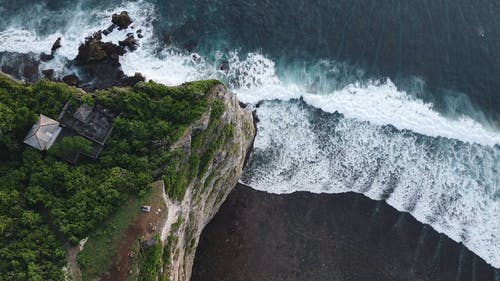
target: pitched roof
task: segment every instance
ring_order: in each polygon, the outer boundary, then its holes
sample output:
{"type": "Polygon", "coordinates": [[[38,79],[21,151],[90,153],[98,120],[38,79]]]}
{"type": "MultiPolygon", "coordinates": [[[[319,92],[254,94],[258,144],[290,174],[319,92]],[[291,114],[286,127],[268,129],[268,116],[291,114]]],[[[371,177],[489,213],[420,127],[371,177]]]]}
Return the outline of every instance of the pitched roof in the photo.
{"type": "Polygon", "coordinates": [[[39,120],[36,122],[28,133],[23,142],[39,150],[48,150],[52,145],[56,139],[61,130],[59,126],[59,122],[41,114],[40,115],[39,120]]]}

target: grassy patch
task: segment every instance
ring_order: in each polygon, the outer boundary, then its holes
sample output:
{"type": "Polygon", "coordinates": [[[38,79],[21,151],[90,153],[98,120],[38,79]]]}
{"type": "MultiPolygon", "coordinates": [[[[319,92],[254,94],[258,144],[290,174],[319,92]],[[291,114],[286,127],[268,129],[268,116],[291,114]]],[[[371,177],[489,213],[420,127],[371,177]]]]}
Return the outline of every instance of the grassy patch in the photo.
{"type": "Polygon", "coordinates": [[[163,247],[158,236],[156,236],[155,239],[157,243],[149,248],[141,251],[140,257],[141,261],[141,267],[139,276],[138,281],[156,281],[162,265],[162,261],[163,247]]]}
{"type": "Polygon", "coordinates": [[[89,239],[85,245],[83,251],[78,255],[78,259],[81,269],[83,280],[92,280],[100,276],[110,268],[113,256],[116,254],[116,251],[120,244],[123,234],[130,224],[141,214],[140,207],[150,201],[152,191],[148,190],[142,197],[130,197],[126,204],[122,205],[115,214],[96,231],[89,239]]]}

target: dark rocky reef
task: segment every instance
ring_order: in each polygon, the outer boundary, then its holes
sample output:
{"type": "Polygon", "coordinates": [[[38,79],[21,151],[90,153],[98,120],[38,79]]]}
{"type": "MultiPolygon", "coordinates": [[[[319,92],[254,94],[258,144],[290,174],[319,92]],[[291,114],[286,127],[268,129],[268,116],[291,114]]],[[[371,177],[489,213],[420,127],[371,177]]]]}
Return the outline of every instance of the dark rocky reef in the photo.
{"type": "MultiPolygon", "coordinates": [[[[44,63],[53,60],[57,53],[58,49],[62,47],[62,38],[58,38],[51,47],[50,53],[32,54],[22,54],[14,52],[4,52],[0,53],[0,69],[15,78],[29,82],[34,82],[39,79],[43,78],[54,81],[58,81],[90,91],[107,88],[114,86],[121,86],[125,87],[134,85],[138,82],[146,80],[139,72],[129,78],[122,70],[119,58],[128,52],[134,52],[139,47],[139,40],[135,37],[134,33],[128,33],[126,37],[117,44],[110,42],[106,42],[103,37],[108,35],[116,29],[127,29],[133,21],[126,11],[112,15],[112,24],[106,29],[98,31],[87,37],[83,43],[79,47],[77,56],[72,60],[67,60],[66,66],[68,69],[61,70],[57,69],[44,69],[40,66],[44,63]]],[[[142,29],[136,32],[138,38],[143,38],[142,29]]]]}
{"type": "Polygon", "coordinates": [[[54,69],[45,69],[47,70],[43,70],[42,73],[45,79],[52,81],[54,80],[54,69]]]}
{"type": "Polygon", "coordinates": [[[133,22],[128,14],[128,12],[126,11],[122,11],[121,13],[112,15],[112,23],[116,25],[120,30],[128,28],[131,23],[133,22]]]}
{"type": "Polygon", "coordinates": [[[114,86],[132,86],[138,82],[146,80],[139,72],[131,77],[124,74],[122,70],[119,58],[128,52],[133,52],[138,48],[139,44],[133,33],[129,33],[125,39],[118,42],[118,45],[111,42],[103,41],[103,36],[107,36],[117,28],[120,30],[128,28],[133,21],[125,10],[119,14],[112,15],[112,25],[106,29],[97,32],[86,38],[85,42],[80,45],[78,54],[73,62],[80,70],[80,81],[79,86],[90,91],[97,89],[108,88],[114,86]]]}
{"type": "Polygon", "coordinates": [[[28,53],[4,52],[0,52],[0,70],[5,73],[6,73],[19,80],[22,80],[28,82],[34,82],[41,78],[40,71],[40,61],[37,55],[33,53],[28,53]]]}
{"type": "Polygon", "coordinates": [[[53,44],[51,48],[51,52],[50,54],[42,53],[40,55],[40,59],[42,62],[46,62],[51,60],[54,59],[56,51],[60,48],[62,47],[61,42],[61,38],[59,37],[53,44]]]}
{"type": "Polygon", "coordinates": [[[139,44],[138,45],[138,40],[134,37],[133,33],[129,33],[128,35],[127,33],[127,38],[121,41],[119,41],[119,46],[126,48],[128,48],[129,51],[135,51],[137,48],[139,44]]]}
{"type": "Polygon", "coordinates": [[[102,32],[98,31],[91,36],[87,37],[84,43],[80,45],[78,54],[74,60],[75,64],[79,66],[89,65],[102,63],[106,63],[119,65],[119,57],[125,54],[126,52],[124,48],[113,43],[109,42],[102,42],[102,32]]]}

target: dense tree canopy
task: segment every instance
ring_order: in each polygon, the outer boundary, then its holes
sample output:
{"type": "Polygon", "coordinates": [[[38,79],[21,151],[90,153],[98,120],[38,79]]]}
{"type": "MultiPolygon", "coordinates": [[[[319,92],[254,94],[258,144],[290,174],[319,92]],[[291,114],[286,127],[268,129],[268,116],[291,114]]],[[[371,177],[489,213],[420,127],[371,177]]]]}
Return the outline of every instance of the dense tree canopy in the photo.
{"type": "Polygon", "coordinates": [[[151,82],[138,84],[132,89],[112,89],[98,92],[93,95],[83,94],[75,89],[62,84],[44,81],[31,85],[23,85],[0,75],[0,280],[62,280],[62,268],[64,261],[63,241],[76,243],[90,233],[130,196],[149,188],[149,184],[172,168],[175,157],[167,149],[182,133],[189,124],[200,117],[207,110],[208,102],[205,93],[218,81],[203,81],[186,84],[176,87],[168,87],[151,82]],[[54,145],[48,153],[38,151],[23,144],[24,137],[40,113],[55,119],[65,103],[71,97],[79,98],[88,103],[99,103],[119,114],[112,134],[97,161],[82,161],[77,165],[71,165],[60,159],[58,154],[70,149],[88,149],[89,142],[81,137],[71,138],[54,145]]]}

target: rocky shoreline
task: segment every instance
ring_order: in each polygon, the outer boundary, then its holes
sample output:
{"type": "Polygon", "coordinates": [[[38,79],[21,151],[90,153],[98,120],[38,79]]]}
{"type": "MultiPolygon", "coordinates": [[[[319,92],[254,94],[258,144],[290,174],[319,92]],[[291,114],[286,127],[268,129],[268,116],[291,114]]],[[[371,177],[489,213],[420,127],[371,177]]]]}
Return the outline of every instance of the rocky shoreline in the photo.
{"type": "Polygon", "coordinates": [[[448,280],[498,280],[500,273],[462,245],[435,231],[429,226],[420,223],[406,213],[399,212],[382,201],[374,201],[362,195],[353,193],[337,194],[316,194],[301,192],[285,195],[267,194],[239,184],[228,197],[219,212],[202,233],[194,264],[192,281],[230,280],[234,281],[271,280],[368,280],[406,280],[410,281],[423,280],[443,281],[448,280]]]}
{"type": "MultiPolygon", "coordinates": [[[[399,212],[381,201],[373,201],[361,195],[352,193],[333,195],[302,193],[279,195],[263,193],[242,185],[231,190],[241,173],[255,138],[257,117],[241,103],[221,85],[213,91],[213,96],[224,101],[227,111],[223,118],[223,123],[236,129],[236,137],[227,141],[217,153],[213,165],[203,174],[191,181],[185,197],[179,202],[166,197],[168,217],[160,239],[167,245],[168,262],[164,264],[163,274],[171,280],[190,280],[199,281],[222,280],[387,280],[500,280],[500,273],[462,245],[420,223],[407,214],[399,212]],[[204,228],[214,215],[215,219],[204,228]],[[216,213],[222,203],[222,208],[216,213]]],[[[61,82],[90,91],[117,86],[126,88],[146,79],[139,73],[129,77],[121,70],[120,57],[129,52],[134,52],[143,36],[140,29],[130,33],[116,44],[104,40],[113,30],[126,30],[134,23],[126,11],[113,15],[109,27],[92,34],[80,45],[78,54],[73,60],[66,60],[67,69],[63,72],[57,69],[42,69],[41,64],[53,60],[64,43],[64,38],[57,38],[47,54],[23,54],[8,52],[0,52],[0,71],[6,72],[14,78],[33,83],[42,78],[61,82]]],[[[186,147],[190,146],[195,128],[191,128],[182,140],[186,147]]],[[[209,121],[208,116],[197,126],[206,129],[209,121]]],[[[224,61],[219,70],[227,71],[229,64],[224,61]]]]}
{"type": "Polygon", "coordinates": [[[54,60],[58,54],[58,50],[64,45],[64,38],[59,38],[53,43],[49,53],[36,54],[32,53],[0,52],[0,70],[5,73],[17,79],[32,83],[43,78],[57,82],[62,82],[72,86],[78,87],[90,92],[115,86],[122,87],[130,87],[141,81],[145,81],[145,77],[140,73],[128,77],[121,68],[120,57],[129,52],[134,52],[139,45],[139,41],[143,36],[141,29],[127,33],[125,38],[115,43],[106,41],[106,36],[110,35],[114,30],[126,30],[132,27],[133,21],[125,10],[112,16],[110,26],[86,37],[85,41],[79,46],[77,56],[71,60],[64,57],[57,58],[65,62],[64,69],[43,69],[42,64],[54,60]]]}
{"type": "MultiPolygon", "coordinates": [[[[170,280],[189,280],[198,240],[202,230],[215,214],[240,177],[244,165],[255,137],[255,125],[252,110],[239,102],[236,97],[222,83],[214,86],[207,92],[209,108],[200,119],[189,126],[177,142],[168,149],[176,156],[178,175],[164,175],[163,179],[181,178],[179,185],[186,189],[181,197],[164,193],[161,199],[166,205],[153,209],[164,210],[165,218],[156,224],[160,225],[161,254],[155,261],[159,263],[157,275],[170,280]],[[201,161],[207,163],[204,169],[198,171],[201,161]],[[189,175],[194,172],[194,176],[189,175]]],[[[115,87],[130,87],[146,79],[140,73],[130,76],[125,75],[121,67],[120,58],[127,53],[135,51],[143,35],[140,29],[133,29],[133,21],[126,11],[112,15],[110,27],[89,35],[79,47],[77,56],[73,59],[68,59],[58,55],[58,49],[64,45],[64,38],[59,38],[53,43],[49,53],[36,54],[32,53],[0,52],[0,73],[4,73],[19,82],[34,83],[41,79],[59,82],[90,92],[115,87]],[[128,33],[125,38],[117,43],[107,41],[106,37],[115,30],[129,30],[134,30],[128,33]],[[51,60],[60,60],[64,62],[62,69],[44,69],[51,60]]],[[[118,252],[114,253],[111,267],[99,280],[126,280],[133,271],[129,254],[134,245],[135,237],[144,229],[145,221],[135,220],[128,227],[120,244],[118,252]]],[[[87,280],[82,275],[77,257],[83,248],[83,244],[75,247],[66,246],[68,265],[64,268],[66,280],[87,280]]]]}

